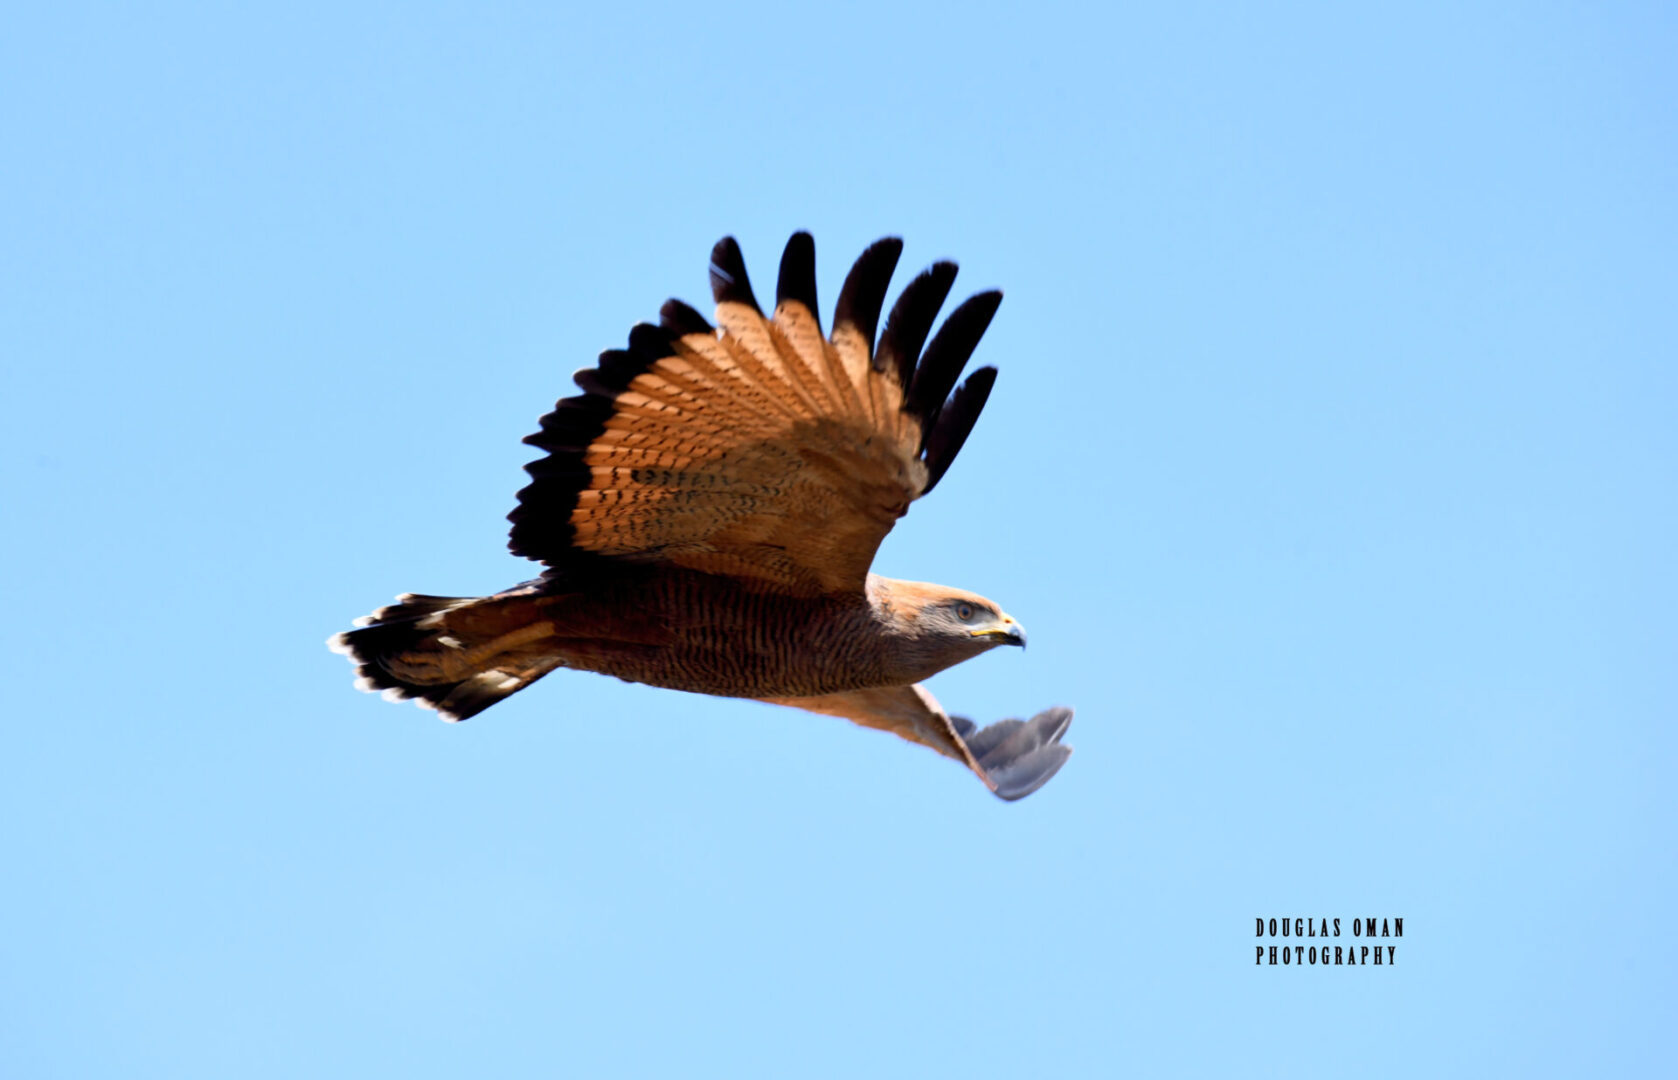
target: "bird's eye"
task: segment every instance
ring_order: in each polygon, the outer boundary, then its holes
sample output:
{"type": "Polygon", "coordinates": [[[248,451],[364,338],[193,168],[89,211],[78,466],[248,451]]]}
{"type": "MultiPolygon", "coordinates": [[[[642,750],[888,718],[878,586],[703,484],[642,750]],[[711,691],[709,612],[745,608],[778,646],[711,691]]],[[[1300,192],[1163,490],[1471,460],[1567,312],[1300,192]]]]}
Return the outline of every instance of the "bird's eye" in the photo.
{"type": "Polygon", "coordinates": [[[956,609],[956,613],[959,619],[964,622],[971,621],[975,613],[972,605],[964,602],[959,604],[956,609]]]}

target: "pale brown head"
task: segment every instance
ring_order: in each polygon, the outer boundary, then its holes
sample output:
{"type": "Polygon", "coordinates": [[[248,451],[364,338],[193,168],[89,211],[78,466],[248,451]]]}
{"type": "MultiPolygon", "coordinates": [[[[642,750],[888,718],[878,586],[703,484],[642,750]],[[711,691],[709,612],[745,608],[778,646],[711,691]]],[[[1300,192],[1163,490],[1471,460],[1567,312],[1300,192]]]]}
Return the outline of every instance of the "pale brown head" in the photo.
{"type": "Polygon", "coordinates": [[[868,593],[874,609],[893,641],[895,657],[904,667],[904,673],[917,681],[1003,644],[1025,647],[1026,635],[1023,627],[988,598],[960,589],[927,583],[901,581],[870,575],[868,593]]]}

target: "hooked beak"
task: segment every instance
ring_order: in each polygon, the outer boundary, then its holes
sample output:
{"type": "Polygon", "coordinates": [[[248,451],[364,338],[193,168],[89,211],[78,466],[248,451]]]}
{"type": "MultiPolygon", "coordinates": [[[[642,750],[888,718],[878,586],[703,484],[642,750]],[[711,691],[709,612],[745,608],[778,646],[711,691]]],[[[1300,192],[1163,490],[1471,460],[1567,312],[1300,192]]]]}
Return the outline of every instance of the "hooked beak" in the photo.
{"type": "Polygon", "coordinates": [[[1027,643],[1026,633],[1020,625],[1011,618],[1005,616],[1000,627],[972,631],[972,636],[981,637],[999,644],[1018,646],[1024,648],[1027,643]]]}

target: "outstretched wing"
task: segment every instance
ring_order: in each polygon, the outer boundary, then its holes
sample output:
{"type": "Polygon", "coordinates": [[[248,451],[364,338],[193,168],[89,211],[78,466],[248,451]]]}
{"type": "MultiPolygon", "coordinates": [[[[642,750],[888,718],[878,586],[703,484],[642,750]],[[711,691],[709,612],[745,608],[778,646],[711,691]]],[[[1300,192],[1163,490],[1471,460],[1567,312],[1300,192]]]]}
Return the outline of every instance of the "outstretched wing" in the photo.
{"type": "Polygon", "coordinates": [[[948,716],[924,685],[915,685],[863,690],[814,697],[762,699],[770,702],[851,720],[859,725],[889,731],[966,764],[1000,798],[1011,801],[1030,795],[1055,775],[1073,751],[1060,742],[1074,715],[1068,707],[1056,707],[1043,711],[1030,720],[1006,719],[980,729],[967,718],[948,716]]]}
{"type": "Polygon", "coordinates": [[[750,580],[759,587],[797,596],[860,590],[880,542],[911,502],[933,489],[962,446],[989,395],[996,369],[983,367],[950,393],[1001,300],[999,291],[979,293],[952,311],[931,342],[925,341],[957,273],[954,263],[937,262],[911,282],[896,301],[876,348],[878,316],[902,245],[895,237],[876,242],[856,261],[842,288],[830,337],[821,332],[816,296],[813,240],[798,232],[783,253],[773,317],[765,317],[756,303],[736,241],[726,237],[712,250],[711,277],[718,328],[677,300],[663,306],[660,326],[637,325],[625,350],[612,350],[574,377],[584,394],[561,400],[526,442],[549,453],[526,468],[533,477],[510,516],[512,551],[561,569],[598,558],[667,564],[750,580]]]}

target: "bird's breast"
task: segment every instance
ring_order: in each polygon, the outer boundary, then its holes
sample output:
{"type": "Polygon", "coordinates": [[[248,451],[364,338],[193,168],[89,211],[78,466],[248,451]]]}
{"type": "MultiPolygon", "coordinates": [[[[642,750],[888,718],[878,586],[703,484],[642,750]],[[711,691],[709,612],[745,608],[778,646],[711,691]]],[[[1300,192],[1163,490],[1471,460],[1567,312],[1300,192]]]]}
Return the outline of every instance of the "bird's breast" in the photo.
{"type": "Polygon", "coordinates": [[[554,646],[566,666],[666,688],[732,697],[791,697],[831,693],[890,684],[889,645],[864,598],[799,598],[752,591],[730,581],[699,574],[651,576],[640,581],[616,583],[573,605],[573,612],[554,618],[563,629],[554,646]]]}

